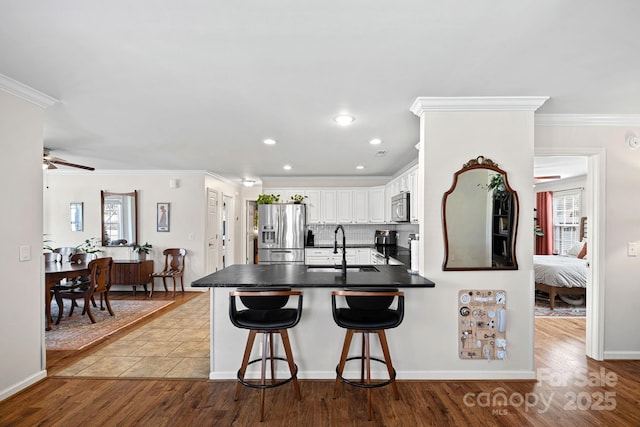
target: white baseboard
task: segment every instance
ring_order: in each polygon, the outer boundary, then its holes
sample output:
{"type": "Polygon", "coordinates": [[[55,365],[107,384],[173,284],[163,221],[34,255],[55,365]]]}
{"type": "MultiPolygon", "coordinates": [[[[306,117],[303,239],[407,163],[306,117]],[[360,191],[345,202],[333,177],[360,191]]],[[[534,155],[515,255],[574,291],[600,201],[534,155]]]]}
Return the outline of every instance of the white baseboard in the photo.
{"type": "Polygon", "coordinates": [[[640,360],[640,352],[636,351],[604,351],[604,360],[640,360]]]}
{"type": "MultiPolygon", "coordinates": [[[[461,381],[476,380],[496,381],[513,380],[536,380],[536,371],[397,371],[397,380],[434,380],[438,381],[445,380],[461,381]]],[[[335,379],[336,375],[335,371],[298,371],[298,379],[328,380],[335,379]]],[[[214,380],[235,380],[237,377],[237,371],[231,372],[210,372],[209,379],[214,380]]],[[[358,370],[353,372],[345,372],[345,377],[350,378],[357,378],[360,374],[358,370]]],[[[283,371],[277,373],[277,378],[286,378],[288,372],[283,371]]],[[[255,374],[247,375],[247,379],[254,379],[258,378],[255,374]]],[[[375,372],[375,375],[385,375],[386,371],[375,372]]]]}
{"type": "Polygon", "coordinates": [[[0,392],[0,401],[1,401],[13,395],[35,383],[47,377],[47,370],[42,370],[18,383],[15,384],[1,391],[0,392]]]}

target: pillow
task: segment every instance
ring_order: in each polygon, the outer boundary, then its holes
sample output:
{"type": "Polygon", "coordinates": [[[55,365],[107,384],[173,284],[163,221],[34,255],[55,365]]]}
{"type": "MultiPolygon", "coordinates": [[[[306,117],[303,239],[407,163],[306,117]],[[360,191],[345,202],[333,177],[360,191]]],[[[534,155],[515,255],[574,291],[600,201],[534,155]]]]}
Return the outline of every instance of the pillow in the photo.
{"type": "Polygon", "coordinates": [[[579,242],[567,251],[566,255],[575,257],[579,257],[578,256],[582,250],[586,242],[582,241],[584,242],[579,242]]]}
{"type": "Polygon", "coordinates": [[[587,244],[585,241],[582,249],[579,253],[577,257],[581,259],[584,259],[587,253],[587,244]]]}

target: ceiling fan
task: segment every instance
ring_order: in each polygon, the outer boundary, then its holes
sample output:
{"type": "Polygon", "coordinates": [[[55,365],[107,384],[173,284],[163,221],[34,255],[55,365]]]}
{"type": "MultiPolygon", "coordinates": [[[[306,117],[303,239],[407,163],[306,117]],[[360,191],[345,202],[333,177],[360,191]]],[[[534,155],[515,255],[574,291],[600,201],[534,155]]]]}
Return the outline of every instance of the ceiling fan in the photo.
{"type": "Polygon", "coordinates": [[[551,180],[555,180],[560,179],[563,177],[560,175],[548,175],[544,176],[534,176],[534,184],[542,183],[544,181],[551,180]]]}
{"type": "Polygon", "coordinates": [[[95,168],[78,164],[70,163],[62,159],[56,157],[50,156],[51,150],[45,147],[43,151],[43,169],[57,169],[56,165],[60,165],[88,170],[93,171],[96,169],[95,168]]]}

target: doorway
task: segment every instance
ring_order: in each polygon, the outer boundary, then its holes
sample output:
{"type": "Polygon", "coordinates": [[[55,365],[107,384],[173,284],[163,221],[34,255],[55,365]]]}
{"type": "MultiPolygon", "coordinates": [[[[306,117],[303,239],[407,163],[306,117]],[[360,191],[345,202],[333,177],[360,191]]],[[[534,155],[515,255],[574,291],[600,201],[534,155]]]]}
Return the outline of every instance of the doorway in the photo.
{"type": "Polygon", "coordinates": [[[603,360],[604,354],[604,345],[603,340],[604,330],[603,326],[604,312],[604,289],[602,285],[604,281],[604,271],[603,267],[604,255],[603,245],[604,241],[604,230],[600,225],[604,219],[604,149],[598,148],[568,148],[555,147],[535,149],[535,157],[572,156],[585,156],[587,164],[587,169],[585,189],[584,215],[589,219],[589,249],[587,253],[586,310],[586,326],[585,339],[587,356],[597,360],[603,360]]]}

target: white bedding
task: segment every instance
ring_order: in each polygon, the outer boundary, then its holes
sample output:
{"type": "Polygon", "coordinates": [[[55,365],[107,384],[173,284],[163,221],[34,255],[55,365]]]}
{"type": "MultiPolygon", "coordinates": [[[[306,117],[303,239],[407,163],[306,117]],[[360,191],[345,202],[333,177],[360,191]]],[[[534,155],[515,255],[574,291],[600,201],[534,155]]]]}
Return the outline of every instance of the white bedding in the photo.
{"type": "Polygon", "coordinates": [[[557,287],[579,287],[586,288],[587,264],[587,260],[569,256],[541,255],[534,255],[534,260],[535,282],[557,287]]]}

